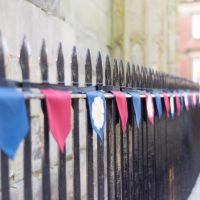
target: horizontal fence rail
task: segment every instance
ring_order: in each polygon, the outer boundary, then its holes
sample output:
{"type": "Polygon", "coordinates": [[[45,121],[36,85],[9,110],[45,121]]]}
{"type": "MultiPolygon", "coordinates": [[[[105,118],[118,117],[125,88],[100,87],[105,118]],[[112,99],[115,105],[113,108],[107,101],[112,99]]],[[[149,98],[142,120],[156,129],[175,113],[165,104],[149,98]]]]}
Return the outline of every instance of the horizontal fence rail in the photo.
{"type": "MultiPolygon", "coordinates": [[[[141,107],[142,113],[140,125],[137,127],[134,111],[132,107],[131,95],[126,93],[128,109],[128,121],[124,134],[122,130],[118,110],[112,90],[120,91],[133,90],[147,91],[151,93],[155,89],[163,92],[185,90],[199,93],[199,85],[188,80],[141,66],[129,63],[125,64],[121,61],[116,60],[111,64],[109,56],[106,56],[106,63],[102,63],[101,52],[97,54],[96,70],[92,67],[90,49],[87,50],[85,62],[85,86],[79,86],[79,68],[76,47],[73,48],[71,59],[71,77],[64,77],[66,67],[61,42],[58,47],[57,66],[57,84],[50,83],[48,75],[49,69],[48,57],[45,40],[42,44],[40,58],[40,66],[42,79],[40,83],[30,82],[30,51],[25,37],[22,43],[19,61],[21,67],[22,81],[8,80],[6,76],[6,64],[7,54],[5,41],[0,33],[0,86],[15,86],[21,89],[25,98],[26,107],[31,125],[31,101],[40,100],[43,120],[42,140],[43,155],[41,161],[41,198],[45,200],[56,199],[62,200],[67,199],[79,200],[84,199],[91,200],[96,199],[101,200],[105,199],[112,200],[122,199],[149,200],[183,200],[187,198],[194,184],[200,169],[200,136],[199,132],[200,128],[200,105],[190,107],[189,111],[184,110],[179,117],[175,115],[173,119],[166,116],[163,95],[161,95],[163,114],[160,119],[155,113],[155,121],[153,126],[148,120],[144,94],[140,95],[142,103],[141,107]],[[72,150],[65,146],[63,153],[58,148],[58,163],[57,184],[58,193],[57,197],[52,197],[51,166],[50,161],[51,155],[48,116],[44,95],[32,89],[42,89],[49,88],[71,92],[73,116],[72,123],[72,150]],[[91,125],[86,100],[86,91],[105,91],[106,107],[106,124],[103,141],[95,137],[91,125]],[[85,100],[85,125],[80,119],[80,99],[85,100]],[[70,169],[68,165],[66,152],[72,151],[73,165],[70,169]],[[86,143],[86,150],[82,153],[80,143],[84,136],[86,143]],[[83,172],[81,161],[84,155],[86,166],[83,172]],[[65,85],[65,78],[71,78],[71,85],[65,85]],[[96,78],[94,85],[92,71],[96,71],[96,78]],[[67,175],[68,170],[72,171],[71,180],[67,175]],[[72,187],[72,195],[68,194],[68,187],[72,187]],[[83,129],[87,130],[86,135],[82,134],[83,129]]],[[[32,129],[23,142],[23,196],[24,200],[35,200],[32,176],[32,141],[32,129]]],[[[1,150],[1,200],[11,200],[9,161],[5,153],[1,150]]]]}

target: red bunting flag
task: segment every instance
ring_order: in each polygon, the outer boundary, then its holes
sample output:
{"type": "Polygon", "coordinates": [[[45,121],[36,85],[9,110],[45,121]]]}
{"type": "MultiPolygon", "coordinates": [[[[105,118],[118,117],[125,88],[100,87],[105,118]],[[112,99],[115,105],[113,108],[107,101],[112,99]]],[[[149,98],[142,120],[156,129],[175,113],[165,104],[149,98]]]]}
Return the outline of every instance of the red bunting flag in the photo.
{"type": "Polygon", "coordinates": [[[170,112],[169,114],[170,110],[170,107],[169,98],[167,94],[165,93],[163,93],[164,101],[166,112],[167,118],[171,117],[170,116],[170,112]]]}
{"type": "Polygon", "coordinates": [[[149,120],[153,125],[154,123],[154,111],[153,100],[151,94],[147,93],[148,94],[145,94],[146,99],[146,103],[147,115],[149,120]]]}
{"type": "Polygon", "coordinates": [[[181,108],[179,95],[176,93],[175,94],[175,99],[176,103],[177,115],[178,117],[180,114],[181,108]]]}
{"type": "Polygon", "coordinates": [[[127,103],[126,96],[123,92],[117,91],[112,91],[112,94],[115,96],[117,104],[118,110],[120,116],[122,128],[123,132],[125,132],[126,128],[126,126],[128,118],[128,112],[127,103]]]}
{"type": "Polygon", "coordinates": [[[48,114],[48,118],[49,126],[53,136],[55,139],[62,153],[64,150],[65,141],[71,129],[71,97],[69,92],[50,89],[45,89],[40,91],[45,95],[46,101],[47,110],[48,114]]]}

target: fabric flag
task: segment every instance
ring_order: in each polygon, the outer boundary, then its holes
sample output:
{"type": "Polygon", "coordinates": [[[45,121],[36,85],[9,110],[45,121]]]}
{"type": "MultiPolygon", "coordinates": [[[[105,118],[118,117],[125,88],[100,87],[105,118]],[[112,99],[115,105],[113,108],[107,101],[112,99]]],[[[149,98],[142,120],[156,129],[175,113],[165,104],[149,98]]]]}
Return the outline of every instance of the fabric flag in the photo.
{"type": "Polygon", "coordinates": [[[141,117],[141,101],[140,94],[136,92],[129,92],[129,93],[132,97],[132,101],[135,114],[137,127],[139,128],[141,117]]]}
{"type": "Polygon", "coordinates": [[[182,113],[184,110],[184,98],[183,94],[180,94],[180,109],[182,113]]]}
{"type": "Polygon", "coordinates": [[[199,93],[199,101],[198,102],[200,106],[200,91],[199,93]]]}
{"type": "Polygon", "coordinates": [[[71,99],[70,92],[50,89],[44,89],[40,91],[45,95],[48,117],[49,126],[52,134],[56,141],[62,153],[64,152],[64,149],[65,141],[71,129],[71,99]]]}
{"type": "Polygon", "coordinates": [[[13,159],[19,145],[21,141],[25,138],[29,131],[29,125],[27,113],[25,105],[24,97],[22,95],[15,87],[0,87],[0,109],[1,113],[0,118],[0,146],[3,151],[9,158],[13,159]]]}
{"type": "Polygon", "coordinates": [[[153,92],[153,93],[155,96],[156,106],[158,114],[158,117],[161,118],[162,114],[162,104],[160,94],[157,92],[153,92]]]}
{"type": "Polygon", "coordinates": [[[189,99],[191,107],[194,107],[193,102],[193,95],[191,91],[189,94],[189,99]]]}
{"type": "Polygon", "coordinates": [[[146,104],[147,114],[149,120],[153,125],[154,123],[154,111],[153,100],[151,94],[147,93],[145,95],[146,100],[146,104]]]}
{"type": "Polygon", "coordinates": [[[191,107],[192,106],[191,97],[190,93],[188,92],[187,91],[188,102],[188,106],[191,107]]]}
{"type": "Polygon", "coordinates": [[[166,112],[167,118],[169,118],[170,106],[170,104],[168,94],[164,93],[163,92],[164,101],[166,112]]]}
{"type": "Polygon", "coordinates": [[[170,110],[171,116],[173,119],[175,110],[174,105],[174,96],[171,92],[170,97],[170,110]]]}
{"type": "Polygon", "coordinates": [[[187,110],[188,112],[189,108],[188,96],[186,92],[185,91],[183,95],[184,97],[184,101],[186,110],[187,110]]]}
{"type": "Polygon", "coordinates": [[[191,94],[192,99],[191,99],[193,107],[197,106],[196,105],[196,94],[197,93],[193,92],[191,94]]]}
{"type": "Polygon", "coordinates": [[[103,140],[104,130],[106,118],[106,105],[105,98],[102,92],[98,91],[89,91],[91,92],[87,92],[87,100],[89,109],[90,119],[92,127],[98,135],[103,142],[103,140]]]}
{"type": "Polygon", "coordinates": [[[128,118],[128,112],[127,103],[126,96],[123,92],[117,91],[111,91],[114,96],[115,96],[117,104],[118,110],[120,116],[122,127],[122,131],[125,132],[126,128],[126,126],[128,118]]]}
{"type": "Polygon", "coordinates": [[[176,92],[175,94],[176,108],[177,112],[177,116],[180,116],[181,108],[180,102],[180,98],[178,94],[176,92]]]}

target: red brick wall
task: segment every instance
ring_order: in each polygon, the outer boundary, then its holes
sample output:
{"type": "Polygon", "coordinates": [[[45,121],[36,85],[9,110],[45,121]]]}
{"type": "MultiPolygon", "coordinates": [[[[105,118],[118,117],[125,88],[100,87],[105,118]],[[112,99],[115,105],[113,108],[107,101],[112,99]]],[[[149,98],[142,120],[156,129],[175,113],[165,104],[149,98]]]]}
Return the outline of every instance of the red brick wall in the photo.
{"type": "Polygon", "coordinates": [[[179,72],[182,77],[190,79],[192,78],[192,60],[187,54],[182,56],[181,55],[180,66],[179,72]]]}
{"type": "Polygon", "coordinates": [[[195,51],[195,52],[200,50],[200,40],[198,39],[193,39],[192,36],[192,15],[187,15],[183,16],[180,16],[179,23],[179,28],[180,34],[179,32],[180,38],[180,46],[181,56],[179,70],[179,75],[186,78],[192,79],[192,58],[190,58],[189,53],[195,51]]]}

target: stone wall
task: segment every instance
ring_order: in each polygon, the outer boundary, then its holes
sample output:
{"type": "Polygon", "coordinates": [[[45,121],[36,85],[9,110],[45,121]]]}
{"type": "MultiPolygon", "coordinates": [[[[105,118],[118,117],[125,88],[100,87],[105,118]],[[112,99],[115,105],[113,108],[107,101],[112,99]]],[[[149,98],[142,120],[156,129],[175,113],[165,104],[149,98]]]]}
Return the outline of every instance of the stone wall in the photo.
{"type": "MultiPolygon", "coordinates": [[[[49,79],[51,83],[56,83],[56,59],[58,43],[62,42],[65,58],[65,70],[66,84],[70,84],[71,80],[70,73],[71,53],[73,45],[77,47],[79,66],[80,64],[80,84],[84,85],[84,63],[87,47],[91,50],[92,63],[94,70],[98,50],[102,51],[102,58],[104,64],[106,54],[110,55],[113,60],[114,57],[151,67],[159,68],[165,71],[176,71],[177,57],[178,53],[176,22],[177,24],[176,0],[83,0],[85,1],[74,0],[0,0],[0,29],[7,41],[9,52],[9,57],[7,65],[7,78],[21,80],[20,66],[18,61],[20,46],[25,34],[30,45],[32,61],[30,70],[32,81],[40,81],[39,56],[42,40],[45,39],[48,49],[49,71],[49,79]]],[[[39,101],[33,100],[31,109],[32,147],[33,179],[34,195],[35,199],[41,199],[41,161],[43,154],[42,150],[43,138],[43,121],[39,101]]],[[[11,183],[12,199],[21,200],[23,193],[23,145],[22,143],[14,161],[10,161],[10,177],[11,183]]],[[[51,137],[51,171],[52,199],[57,199],[58,188],[57,183],[57,173],[58,155],[57,146],[51,137]]],[[[86,198],[86,161],[86,155],[85,151],[86,141],[86,134],[83,127],[81,133],[80,147],[81,151],[81,195],[86,198]]],[[[67,185],[68,199],[72,199],[72,169],[73,165],[72,146],[72,135],[71,133],[66,143],[67,149],[67,180],[69,184],[67,185]]],[[[85,126],[85,101],[80,99],[80,115],[81,127],[85,126]]],[[[94,144],[96,144],[96,134],[94,134],[94,144]]],[[[96,160],[96,152],[94,149],[94,160],[96,160]]],[[[95,81],[95,70],[93,73],[95,81]]]]}

